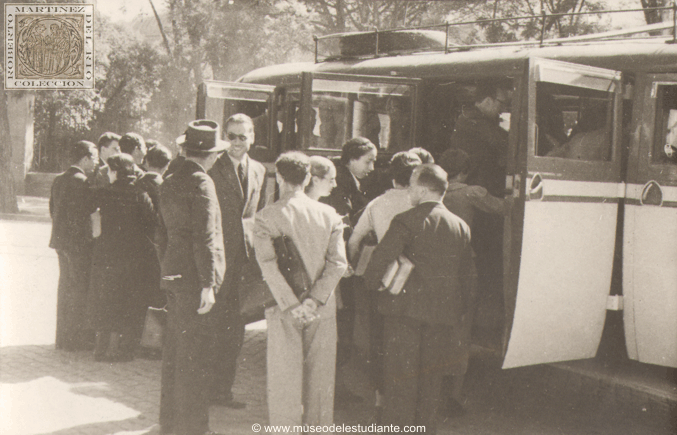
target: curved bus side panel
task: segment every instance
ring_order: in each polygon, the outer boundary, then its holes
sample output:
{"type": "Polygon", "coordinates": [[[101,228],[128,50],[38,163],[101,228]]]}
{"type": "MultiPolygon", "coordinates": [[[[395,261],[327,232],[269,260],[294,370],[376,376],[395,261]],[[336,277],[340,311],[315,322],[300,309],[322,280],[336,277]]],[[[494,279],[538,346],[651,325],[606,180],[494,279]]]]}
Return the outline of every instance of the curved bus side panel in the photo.
{"type": "MultiPolygon", "coordinates": [[[[540,59],[530,59],[529,82],[524,96],[528,102],[528,116],[523,117],[521,128],[526,129],[527,145],[522,151],[526,157],[526,178],[520,185],[520,196],[524,198],[524,221],[512,221],[513,225],[522,225],[519,270],[515,283],[514,264],[512,282],[516,287],[514,315],[503,368],[595,357],[605,321],[607,300],[610,290],[619,197],[623,196],[620,180],[620,163],[618,117],[620,105],[620,73],[581,65],[540,59]],[[538,135],[546,132],[545,116],[554,109],[579,121],[577,127],[582,127],[591,108],[595,108],[603,114],[599,125],[606,140],[583,142],[604,147],[605,153],[592,153],[590,149],[573,151],[582,141],[576,132],[567,136],[569,142],[550,152],[542,150],[538,135]]],[[[580,132],[590,138],[597,130],[587,129],[580,132]]],[[[506,301],[510,302],[509,292],[507,288],[506,301]]],[[[520,234],[513,228],[512,234],[520,234]]]]}
{"type": "Polygon", "coordinates": [[[640,102],[635,108],[635,122],[629,164],[630,170],[626,194],[623,263],[624,323],[628,356],[632,359],[645,363],[677,368],[677,161],[673,152],[666,148],[666,144],[677,146],[677,74],[658,74],[641,77],[636,84],[640,102]]]}

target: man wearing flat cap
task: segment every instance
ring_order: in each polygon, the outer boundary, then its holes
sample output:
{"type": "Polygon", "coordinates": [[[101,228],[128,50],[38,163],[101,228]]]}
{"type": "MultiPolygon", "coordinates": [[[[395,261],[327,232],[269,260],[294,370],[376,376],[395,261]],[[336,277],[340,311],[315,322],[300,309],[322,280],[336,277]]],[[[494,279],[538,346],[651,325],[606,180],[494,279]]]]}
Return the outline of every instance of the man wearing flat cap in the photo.
{"type": "Polygon", "coordinates": [[[214,184],[207,172],[218,158],[218,154],[227,148],[227,143],[220,140],[220,130],[217,123],[206,119],[190,122],[185,135],[179,139],[186,152],[185,162],[162,185],[160,191],[161,215],[167,231],[168,245],[161,265],[163,289],[167,292],[167,322],[164,340],[162,372],[160,415],[161,434],[200,435],[209,433],[208,418],[208,352],[210,343],[214,338],[214,326],[210,313],[225,273],[225,262],[220,209],[214,184]]]}

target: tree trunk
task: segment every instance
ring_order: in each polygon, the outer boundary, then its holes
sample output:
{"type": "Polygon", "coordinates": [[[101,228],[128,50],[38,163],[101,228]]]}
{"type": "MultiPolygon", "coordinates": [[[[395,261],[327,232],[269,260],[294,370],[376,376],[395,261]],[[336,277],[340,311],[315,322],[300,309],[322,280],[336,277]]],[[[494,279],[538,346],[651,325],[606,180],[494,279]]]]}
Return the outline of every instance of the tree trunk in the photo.
{"type": "Polygon", "coordinates": [[[18,208],[14,180],[12,174],[12,146],[8,113],[8,100],[7,91],[2,90],[0,93],[0,213],[14,213],[18,212],[18,208]]]}
{"type": "Polygon", "coordinates": [[[345,10],[344,0],[336,0],[336,31],[340,33],[341,32],[345,32],[346,27],[346,23],[345,10]]]}
{"type": "Polygon", "coordinates": [[[645,19],[647,24],[651,24],[660,23],[662,20],[662,15],[661,11],[653,10],[646,10],[647,8],[660,7],[664,6],[663,0],[641,0],[641,4],[643,9],[645,9],[644,12],[645,19]]]}

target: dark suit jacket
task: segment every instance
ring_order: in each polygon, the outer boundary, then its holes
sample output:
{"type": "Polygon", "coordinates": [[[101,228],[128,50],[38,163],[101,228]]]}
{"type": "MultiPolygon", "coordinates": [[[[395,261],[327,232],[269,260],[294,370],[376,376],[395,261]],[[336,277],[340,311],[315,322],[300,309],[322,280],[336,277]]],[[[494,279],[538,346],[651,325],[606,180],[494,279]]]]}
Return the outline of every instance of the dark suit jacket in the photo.
{"type": "MultiPolygon", "coordinates": [[[[235,169],[229,156],[225,152],[208,172],[214,182],[221,209],[225,252],[228,267],[224,284],[232,283],[234,279],[239,279],[239,274],[244,263],[252,254],[254,221],[256,212],[265,206],[265,192],[266,170],[262,164],[246,156],[248,169],[247,180],[247,191],[243,192],[235,169]]],[[[224,293],[230,291],[230,289],[224,289],[224,293]]]]}
{"type": "Polygon", "coordinates": [[[167,230],[168,238],[167,250],[161,265],[164,288],[174,292],[195,292],[198,297],[202,288],[214,287],[218,290],[223,280],[226,265],[224,254],[220,210],[213,181],[199,164],[186,160],[177,171],[165,180],[160,189],[160,201],[161,215],[167,230]],[[180,276],[171,281],[164,277],[180,276]]]}
{"type": "Polygon", "coordinates": [[[380,280],[390,263],[402,253],[414,264],[414,268],[400,295],[392,295],[384,290],[379,296],[378,309],[381,314],[391,316],[406,316],[427,323],[457,326],[468,309],[475,276],[471,253],[469,226],[459,218],[447,210],[440,202],[425,202],[396,216],[391,223],[389,229],[373,253],[368,267],[364,276],[369,288],[378,288],[380,280]]]}
{"type": "Polygon", "coordinates": [[[103,161],[99,159],[99,165],[93,173],[89,178],[89,183],[91,187],[95,189],[99,189],[107,187],[110,183],[108,174],[110,169],[108,165],[103,161]]]}
{"type": "Polygon", "coordinates": [[[136,186],[148,194],[152,202],[154,210],[158,217],[158,224],[155,229],[153,237],[153,242],[155,245],[159,259],[161,260],[166,249],[167,240],[166,231],[160,215],[159,204],[160,188],[163,182],[163,178],[160,174],[148,172],[135,182],[136,186]]]}
{"type": "Polygon", "coordinates": [[[52,186],[49,207],[53,223],[51,237],[49,246],[54,249],[77,253],[81,253],[91,248],[92,240],[92,226],[90,216],[95,210],[92,200],[92,194],[85,173],[78,167],[73,166],[55,178],[52,186]]]}
{"type": "Polygon", "coordinates": [[[145,172],[135,183],[139,188],[147,193],[153,202],[153,205],[157,210],[159,202],[159,193],[160,187],[163,181],[162,175],[157,173],[149,172],[145,172]]]}
{"type": "Polygon", "coordinates": [[[170,162],[168,167],[164,174],[165,179],[170,175],[177,171],[180,166],[185,162],[186,158],[182,155],[178,155],[170,162]]]}
{"type": "MultiPolygon", "coordinates": [[[[369,201],[365,193],[359,189],[354,177],[344,165],[339,163],[335,165],[337,170],[336,181],[336,186],[328,197],[322,199],[322,202],[332,206],[336,210],[339,215],[348,217],[348,223],[352,229],[356,224],[369,201]]],[[[348,240],[351,233],[350,229],[344,230],[344,240],[348,240]]]]}

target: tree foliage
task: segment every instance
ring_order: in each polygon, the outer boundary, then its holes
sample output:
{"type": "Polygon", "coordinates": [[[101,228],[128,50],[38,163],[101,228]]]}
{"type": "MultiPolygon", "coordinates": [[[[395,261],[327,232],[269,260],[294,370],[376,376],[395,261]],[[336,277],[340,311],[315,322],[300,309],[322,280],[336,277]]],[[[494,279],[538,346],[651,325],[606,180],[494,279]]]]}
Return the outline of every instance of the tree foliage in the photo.
{"type": "MultiPolygon", "coordinates": [[[[205,79],[234,80],[243,74],[261,66],[313,59],[313,34],[321,35],[344,31],[356,31],[484,20],[481,25],[451,26],[449,39],[456,43],[496,42],[541,38],[562,37],[602,30],[609,24],[598,15],[575,16],[571,12],[593,12],[617,4],[608,0],[469,0],[443,1],[367,0],[154,0],[156,4],[164,1],[167,11],[158,16],[166,39],[144,40],[133,35],[129,27],[120,27],[97,16],[96,89],[89,91],[40,91],[36,103],[36,120],[37,168],[50,171],[64,169],[59,153],[68,142],[85,138],[93,141],[104,131],[126,132],[135,131],[165,143],[172,141],[183,132],[187,122],[194,119],[197,87],[205,79]],[[538,14],[536,19],[498,22],[488,20],[538,14]],[[544,26],[540,15],[544,12],[547,16],[544,26]]],[[[666,0],[631,0],[646,7],[663,4],[666,0]]],[[[158,23],[152,20],[149,25],[159,29],[158,23]]]]}

